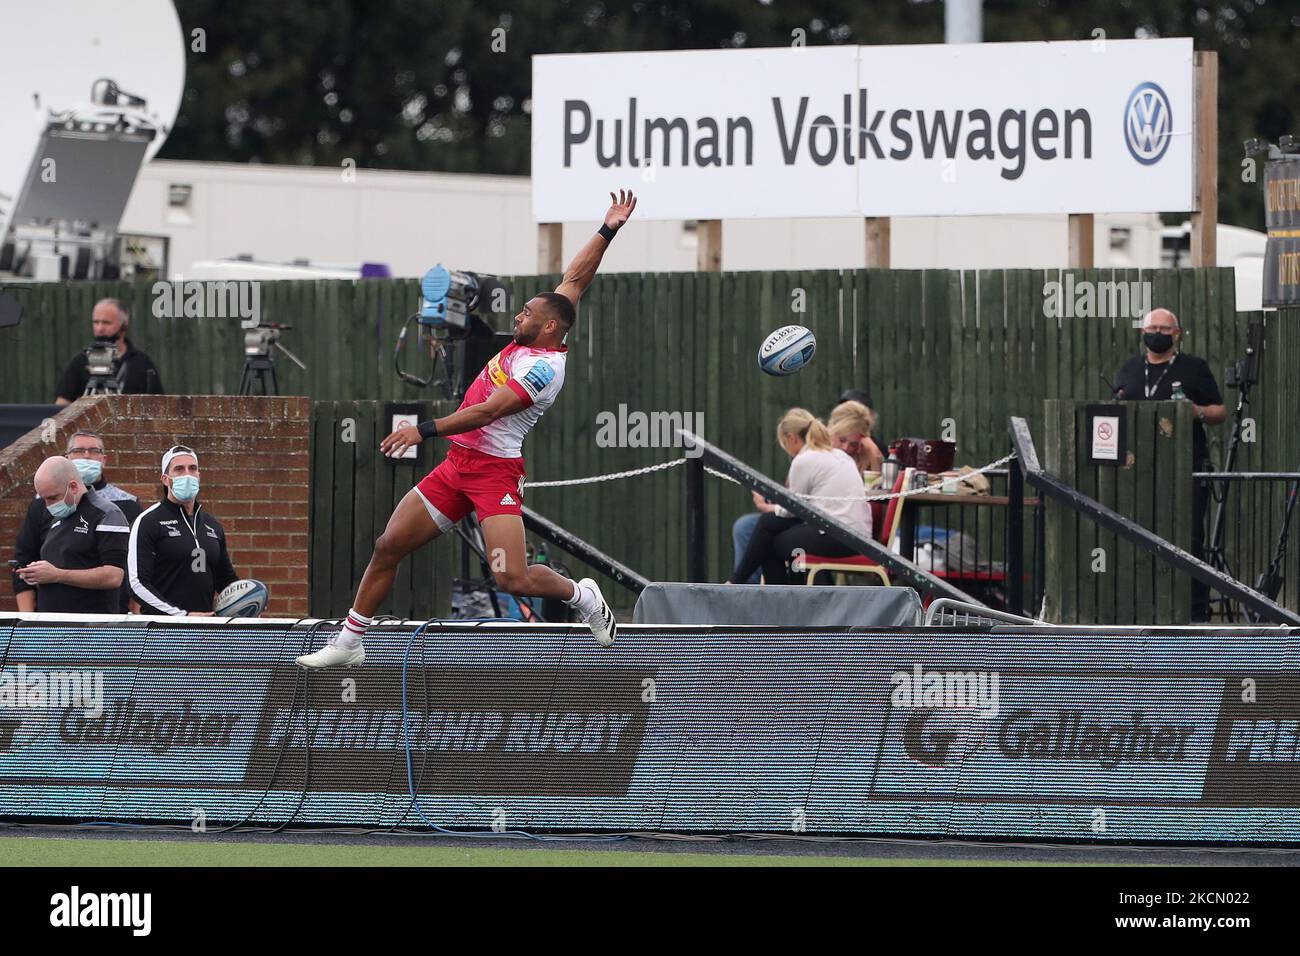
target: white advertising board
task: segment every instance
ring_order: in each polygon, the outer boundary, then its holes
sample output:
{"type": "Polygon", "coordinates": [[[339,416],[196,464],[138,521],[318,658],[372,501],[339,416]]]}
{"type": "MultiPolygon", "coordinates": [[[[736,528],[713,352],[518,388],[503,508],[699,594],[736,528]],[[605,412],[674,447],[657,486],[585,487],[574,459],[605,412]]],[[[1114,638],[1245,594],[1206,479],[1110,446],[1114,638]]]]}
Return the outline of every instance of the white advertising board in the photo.
{"type": "Polygon", "coordinates": [[[1190,39],[994,44],[789,48],[536,56],[533,61],[532,207],[539,223],[600,218],[612,189],[628,185],[640,194],[637,216],[654,219],[782,218],[1187,211],[1195,207],[1193,47],[1190,39]]]}

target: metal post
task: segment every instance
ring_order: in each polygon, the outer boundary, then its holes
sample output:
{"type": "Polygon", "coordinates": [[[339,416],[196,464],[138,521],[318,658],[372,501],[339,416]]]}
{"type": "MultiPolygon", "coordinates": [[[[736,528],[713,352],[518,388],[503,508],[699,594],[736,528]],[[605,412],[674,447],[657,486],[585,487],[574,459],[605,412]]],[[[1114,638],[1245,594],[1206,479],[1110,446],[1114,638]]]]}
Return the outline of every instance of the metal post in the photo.
{"type": "Polygon", "coordinates": [[[1024,480],[1022,472],[1017,462],[1009,470],[1007,525],[1008,540],[1007,545],[1009,584],[1009,610],[1015,614],[1023,614],[1024,536],[1023,510],[1024,504],[1024,480]]]}
{"type": "Polygon", "coordinates": [[[705,473],[702,457],[696,456],[687,459],[686,468],[687,548],[687,574],[689,582],[702,583],[706,581],[704,481],[705,473]]]}
{"type": "Polygon", "coordinates": [[[1045,502],[1040,495],[1039,500],[1034,509],[1034,549],[1035,585],[1033,590],[1032,601],[1033,616],[1037,617],[1041,612],[1045,595],[1046,555],[1045,516],[1045,502]]]}
{"type": "Polygon", "coordinates": [[[904,508],[901,518],[899,533],[901,555],[909,561],[914,561],[916,546],[915,538],[917,522],[917,509],[920,505],[914,504],[909,508],[904,508]]]}

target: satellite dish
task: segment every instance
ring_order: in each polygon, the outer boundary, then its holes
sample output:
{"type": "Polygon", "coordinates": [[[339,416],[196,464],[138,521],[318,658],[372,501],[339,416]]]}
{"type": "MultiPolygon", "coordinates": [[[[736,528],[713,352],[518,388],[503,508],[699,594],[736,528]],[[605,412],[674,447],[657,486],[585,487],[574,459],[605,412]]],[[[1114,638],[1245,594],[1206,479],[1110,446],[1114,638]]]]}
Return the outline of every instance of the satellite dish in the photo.
{"type": "Polygon", "coordinates": [[[83,0],[41,0],[23,6],[22,16],[6,16],[0,35],[0,61],[4,66],[4,81],[0,85],[0,203],[0,232],[2,236],[5,201],[16,200],[50,114],[90,105],[93,85],[100,79],[111,79],[121,91],[145,100],[142,111],[159,131],[145,153],[146,162],[158,152],[175,122],[184,88],[186,45],[179,18],[171,0],[118,0],[110,4],[87,3],[83,0]]]}

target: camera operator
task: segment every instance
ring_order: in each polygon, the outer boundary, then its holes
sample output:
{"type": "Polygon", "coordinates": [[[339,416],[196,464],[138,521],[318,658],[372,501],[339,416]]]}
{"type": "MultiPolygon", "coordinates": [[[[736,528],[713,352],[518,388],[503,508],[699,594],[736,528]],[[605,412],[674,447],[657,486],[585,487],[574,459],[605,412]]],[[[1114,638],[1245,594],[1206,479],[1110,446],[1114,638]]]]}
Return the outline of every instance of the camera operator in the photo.
{"type": "MultiPolygon", "coordinates": [[[[1122,400],[1186,400],[1192,403],[1194,417],[1192,470],[1210,471],[1207,438],[1204,426],[1220,424],[1227,419],[1227,411],[1213,373],[1204,359],[1182,352],[1178,348],[1183,332],[1177,316],[1169,309],[1153,309],[1145,318],[1142,337],[1145,354],[1131,357],[1121,368],[1114,382],[1115,396],[1122,400]]],[[[1198,482],[1193,485],[1192,553],[1201,558],[1204,547],[1205,518],[1208,505],[1208,494],[1204,485],[1198,482]]],[[[1194,581],[1192,619],[1199,622],[1209,620],[1209,594],[1206,586],[1194,581]]]]}
{"type": "Polygon", "coordinates": [[[19,535],[14,564],[13,584],[19,611],[29,611],[102,614],[117,613],[127,551],[128,525],[119,507],[89,490],[79,477],[76,467],[66,458],[57,455],[43,462],[33,478],[39,509],[30,509],[19,535]]]}
{"type": "MultiPolygon", "coordinates": [[[[92,327],[96,345],[113,347],[116,391],[126,394],[164,394],[159,373],[152,359],[145,353],[135,348],[126,334],[130,319],[129,314],[117,299],[107,298],[97,302],[92,311],[92,327]]],[[[83,396],[91,379],[87,351],[81,351],[68,365],[61,374],[57,387],[55,400],[58,405],[70,404],[83,396]]]]}
{"type": "Polygon", "coordinates": [[[195,450],[179,444],[168,450],[162,457],[163,499],[143,512],[131,527],[127,565],[129,582],[144,614],[179,616],[212,614],[215,594],[238,579],[228,553],[224,528],[215,518],[203,511],[197,501],[201,474],[195,450]]]}

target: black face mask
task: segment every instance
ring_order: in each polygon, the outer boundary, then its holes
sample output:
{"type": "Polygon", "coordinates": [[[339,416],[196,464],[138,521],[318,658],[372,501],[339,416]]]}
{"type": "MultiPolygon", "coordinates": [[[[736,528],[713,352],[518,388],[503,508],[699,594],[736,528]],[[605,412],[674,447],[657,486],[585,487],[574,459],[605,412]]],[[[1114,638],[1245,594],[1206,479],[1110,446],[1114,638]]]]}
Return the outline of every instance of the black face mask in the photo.
{"type": "Polygon", "coordinates": [[[1143,342],[1149,350],[1157,354],[1163,354],[1169,351],[1173,347],[1174,341],[1172,334],[1161,332],[1145,332],[1143,335],[1143,342]]]}

